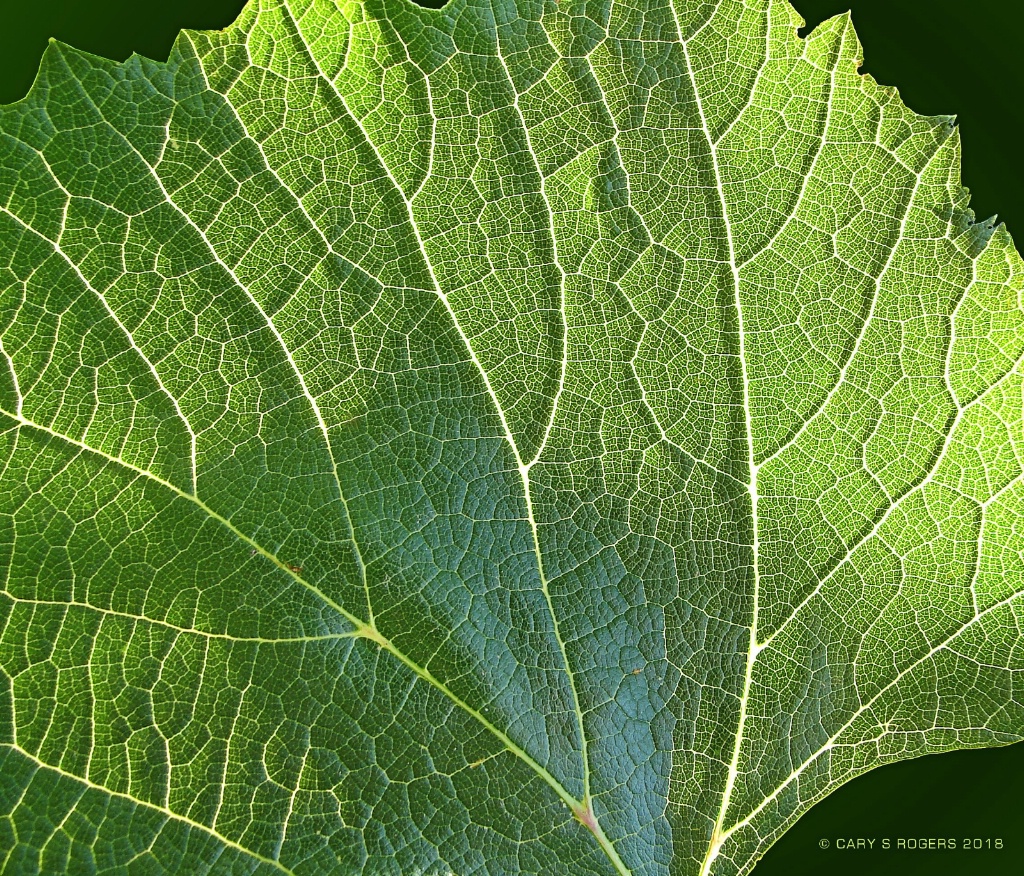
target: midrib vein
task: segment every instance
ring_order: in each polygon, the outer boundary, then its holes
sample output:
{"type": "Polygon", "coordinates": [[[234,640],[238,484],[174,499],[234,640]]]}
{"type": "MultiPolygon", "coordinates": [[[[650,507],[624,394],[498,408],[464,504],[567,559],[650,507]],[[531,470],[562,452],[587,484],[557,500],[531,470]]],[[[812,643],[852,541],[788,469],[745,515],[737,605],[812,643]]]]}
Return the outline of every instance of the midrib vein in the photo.
{"type": "Polygon", "coordinates": [[[756,656],[759,592],[759,536],[757,478],[758,469],[754,457],[753,429],[751,413],[749,380],[746,358],[744,322],[739,271],[727,204],[716,147],[707,119],[687,43],[684,39],[674,0],[667,0],[674,18],[685,63],[701,125],[708,148],[727,246],[728,261],[733,283],[734,305],[737,320],[738,354],[743,394],[742,404],[744,413],[748,458],[749,483],[747,487],[751,505],[752,609],[748,644],[735,738],[723,795],[705,858],[701,865],[700,875],[710,874],[710,868],[721,847],[725,817],[738,774],[738,766],[744,733],[754,660],[756,656]]]}
{"type": "MultiPolygon", "coordinates": [[[[328,85],[352,122],[357,126],[365,142],[405,208],[406,216],[435,292],[448,314],[482,380],[500,421],[523,485],[525,506],[542,591],[552,619],[553,629],[570,687],[579,733],[583,771],[584,796],[581,801],[575,799],[547,771],[481,715],[460,700],[459,704],[501,737],[507,746],[529,762],[546,780],[573,811],[590,813],[594,821],[592,831],[603,851],[620,874],[628,874],[628,870],[591,812],[589,760],[582,712],[576,684],[548,586],[533,506],[529,474],[531,467],[537,462],[553,425],[558,401],[564,386],[568,347],[565,305],[565,274],[557,258],[557,242],[552,211],[544,187],[544,181],[516,95],[513,104],[527,139],[527,146],[534,163],[548,215],[555,264],[560,274],[560,308],[563,320],[563,352],[559,384],[543,439],[533,460],[524,461],[502,405],[486,371],[435,273],[416,219],[411,199],[405,193],[362,122],[350,107],[334,81],[327,76],[303,38],[298,22],[287,1],[283,0],[282,7],[297,39],[318,76],[328,85]]],[[[440,689],[447,690],[421,668],[396,651],[396,656],[440,689]]],[[[495,37],[496,53],[515,95],[514,84],[495,37]]]]}
{"type": "Polygon", "coordinates": [[[504,412],[488,375],[461,325],[447,296],[436,277],[432,262],[427,253],[410,200],[379,153],[362,122],[352,110],[334,82],[325,73],[303,38],[297,21],[286,0],[282,0],[281,7],[297,41],[302,48],[307,59],[319,78],[327,84],[347,116],[358,129],[365,143],[402,204],[420,255],[430,278],[434,293],[441,301],[461,338],[474,365],[480,374],[502,425],[504,436],[511,448],[518,466],[523,464],[520,454],[504,412]]]}
{"type": "MultiPolygon", "coordinates": [[[[199,507],[333,609],[355,628],[354,637],[372,640],[476,720],[545,782],[574,813],[589,813],[589,800],[576,800],[554,776],[502,730],[457,695],[441,681],[402,652],[378,631],[372,622],[368,623],[347,611],[317,587],[305,580],[263,547],[252,540],[196,496],[183,491],[173,484],[147,471],[31,421],[22,415],[0,410],[5,415],[26,427],[36,429],[152,480],[199,507]]],[[[205,243],[214,259],[263,316],[285,355],[315,416],[323,436],[342,504],[344,500],[327,428],[317,403],[306,385],[302,374],[277,328],[233,270],[220,256],[203,232],[186,212],[173,200],[155,171],[120,133],[115,131],[128,148],[137,155],[152,175],[167,201],[205,243]]],[[[411,204],[387,166],[381,161],[382,168],[404,204],[413,232],[436,291],[464,342],[492,400],[521,474],[528,470],[518,450],[504,412],[486,372],[475,353],[435,275],[413,215],[411,204]]],[[[370,149],[379,157],[363,125],[349,109],[343,97],[309,52],[308,57],[322,79],[329,84],[349,116],[361,131],[370,149]]],[[[599,827],[593,832],[602,850],[621,874],[629,873],[599,827]]],[[[524,475],[528,513],[535,545],[539,554],[527,480],[524,475]]],[[[298,31],[298,27],[286,3],[281,4],[295,29],[299,42],[308,50],[298,31]]],[[[83,88],[80,92],[103,120],[102,113],[83,88]]]]}
{"type": "MultiPolygon", "coordinates": [[[[380,633],[375,627],[349,612],[314,584],[305,579],[291,567],[235,526],[232,522],[208,506],[203,500],[150,472],[28,419],[24,416],[0,409],[0,414],[27,428],[40,432],[154,482],[182,499],[195,505],[212,519],[224,527],[346,620],[353,628],[352,637],[368,639],[386,651],[446,697],[493,735],[509,751],[521,760],[547,784],[574,813],[582,811],[585,804],[572,796],[552,774],[511,738],[478,710],[470,705],[424,667],[420,666],[380,633]]],[[[605,837],[596,836],[604,852],[614,861],[618,856],[605,837]]],[[[620,867],[621,874],[629,872],[620,867]]]]}
{"type": "MultiPolygon", "coordinates": [[[[586,732],[576,681],[551,595],[543,558],[531,492],[530,471],[540,458],[554,426],[559,404],[566,380],[568,363],[568,318],[566,308],[566,274],[559,257],[553,210],[546,188],[546,179],[539,162],[527,122],[519,104],[519,96],[514,79],[502,52],[500,35],[495,28],[495,52],[508,81],[513,97],[512,104],[523,131],[527,148],[537,176],[540,196],[544,204],[547,218],[547,232],[551,241],[553,262],[559,276],[559,307],[562,323],[562,344],[559,379],[545,431],[532,460],[525,464],[519,459],[519,468],[523,486],[528,518],[539,577],[570,688],[578,727],[583,773],[583,804],[586,809],[591,809],[591,773],[586,732]]],[[[595,833],[610,849],[610,844],[604,836],[596,813],[591,813],[595,833]]],[[[612,861],[620,872],[625,872],[625,866],[616,853],[612,861]]]]}

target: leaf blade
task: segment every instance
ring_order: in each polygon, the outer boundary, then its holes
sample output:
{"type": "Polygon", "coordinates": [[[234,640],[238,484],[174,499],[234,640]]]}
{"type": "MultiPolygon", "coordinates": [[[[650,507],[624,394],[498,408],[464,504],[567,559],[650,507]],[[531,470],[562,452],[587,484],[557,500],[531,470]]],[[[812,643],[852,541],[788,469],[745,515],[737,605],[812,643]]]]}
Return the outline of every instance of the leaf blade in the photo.
{"type": "MultiPolygon", "coordinates": [[[[1024,721],[1012,701],[1019,548],[1021,302],[1019,260],[1005,230],[973,222],[958,182],[959,142],[947,119],[920,119],[855,69],[861,52],[847,18],[832,19],[803,41],[788,3],[620,6],[456,3],[437,13],[399,4],[298,2],[252,4],[226,33],[182,35],[167,65],[134,58],[120,66],[51,46],[34,93],[3,113],[3,327],[7,568],[1,647],[11,750],[90,785],[183,817],[227,840],[223,868],[393,872],[746,872],[783,827],[836,783],[887,760],[944,747],[1014,742],[1024,721]],[[959,697],[964,680],[984,682],[984,695],[959,697]]],[[[3,843],[31,867],[63,848],[96,871],[107,867],[56,822],[50,839],[3,843]]],[[[77,799],[57,820],[77,820],[77,799]]]]}

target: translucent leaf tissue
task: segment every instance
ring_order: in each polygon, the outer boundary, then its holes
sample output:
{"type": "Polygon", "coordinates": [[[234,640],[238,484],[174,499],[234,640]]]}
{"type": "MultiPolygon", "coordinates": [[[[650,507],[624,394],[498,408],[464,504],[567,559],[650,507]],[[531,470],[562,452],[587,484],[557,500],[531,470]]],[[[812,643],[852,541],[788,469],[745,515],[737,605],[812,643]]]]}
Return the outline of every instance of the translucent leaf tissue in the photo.
{"type": "Polygon", "coordinates": [[[0,110],[0,868],[4,873],[739,876],[815,801],[866,769],[933,751],[1011,743],[1024,736],[1024,600],[1024,312],[1021,261],[1004,227],[974,220],[959,182],[959,137],[950,117],[920,117],[858,69],[861,49],[846,15],[797,37],[801,20],[785,0],[454,0],[434,11],[400,0],[253,0],[225,32],[182,32],[166,64],[135,56],[119,65],[52,42],[29,96],[0,110]]]}

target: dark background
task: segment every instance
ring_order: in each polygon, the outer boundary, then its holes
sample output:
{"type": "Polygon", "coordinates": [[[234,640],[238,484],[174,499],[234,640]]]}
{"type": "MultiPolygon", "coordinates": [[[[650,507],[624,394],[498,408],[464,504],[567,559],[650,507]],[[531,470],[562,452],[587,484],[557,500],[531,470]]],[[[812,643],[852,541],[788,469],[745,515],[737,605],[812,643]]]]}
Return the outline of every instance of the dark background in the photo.
{"type": "MultiPolygon", "coordinates": [[[[1024,744],[1007,748],[948,753],[892,765],[857,778],[818,804],[770,850],[753,876],[951,876],[998,876],[1024,873],[1024,744]],[[1003,839],[1003,851],[881,852],[881,837],[934,837],[1003,839]],[[874,851],[838,851],[835,846],[838,837],[877,837],[874,851]],[[831,842],[828,851],[818,848],[823,837],[831,842]]],[[[980,219],[995,213],[1024,241],[1024,66],[1021,62],[1024,33],[1024,2],[1011,0],[793,0],[810,26],[850,8],[865,51],[863,70],[885,84],[897,85],[905,103],[922,114],[957,114],[964,147],[963,182],[973,191],[972,205],[980,219]]],[[[47,40],[51,36],[93,53],[123,61],[132,51],[164,60],[179,28],[221,28],[232,22],[242,5],[241,0],[177,0],[144,3],[139,0],[0,0],[0,104],[21,98],[30,86],[47,40]]]]}

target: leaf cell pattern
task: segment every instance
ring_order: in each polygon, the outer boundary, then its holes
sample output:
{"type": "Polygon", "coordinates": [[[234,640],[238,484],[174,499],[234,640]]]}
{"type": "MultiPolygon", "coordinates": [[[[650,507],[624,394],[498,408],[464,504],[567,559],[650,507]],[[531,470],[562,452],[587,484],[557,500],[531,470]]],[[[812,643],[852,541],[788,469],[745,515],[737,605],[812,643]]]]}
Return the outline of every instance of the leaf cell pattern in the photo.
{"type": "Polygon", "coordinates": [[[454,0],[437,12],[399,0],[253,0],[225,32],[183,32],[166,64],[135,56],[119,65],[51,43],[30,96],[0,112],[0,868],[6,872],[740,875],[813,802],[858,773],[901,757],[1020,739],[1024,554],[1024,312],[1021,262],[1004,227],[974,220],[959,182],[959,140],[952,119],[915,116],[891,89],[857,73],[861,52],[847,16],[798,37],[799,18],[785,0],[454,0]]]}

